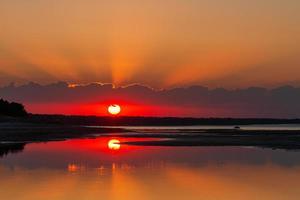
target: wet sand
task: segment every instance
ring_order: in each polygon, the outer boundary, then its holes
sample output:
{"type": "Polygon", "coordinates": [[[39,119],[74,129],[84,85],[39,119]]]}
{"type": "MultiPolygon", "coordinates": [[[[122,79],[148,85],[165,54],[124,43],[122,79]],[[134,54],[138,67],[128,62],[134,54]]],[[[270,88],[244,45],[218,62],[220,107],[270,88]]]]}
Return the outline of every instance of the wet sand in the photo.
{"type": "Polygon", "coordinates": [[[40,141],[42,142],[62,140],[74,138],[88,138],[94,137],[99,134],[117,133],[128,132],[128,130],[117,128],[110,128],[90,127],[71,125],[49,124],[38,124],[16,123],[0,123],[0,146],[2,142],[3,143],[31,142],[40,141]]]}
{"type": "Polygon", "coordinates": [[[201,129],[185,130],[181,129],[175,130],[166,130],[145,130],[138,133],[131,132],[122,134],[114,135],[116,137],[131,137],[135,138],[140,137],[155,138],[154,140],[140,141],[127,142],[122,144],[132,145],[153,146],[251,146],[267,148],[280,149],[295,150],[300,149],[300,130],[263,130],[219,129],[201,129]],[[158,137],[161,140],[157,140],[158,137]]]}

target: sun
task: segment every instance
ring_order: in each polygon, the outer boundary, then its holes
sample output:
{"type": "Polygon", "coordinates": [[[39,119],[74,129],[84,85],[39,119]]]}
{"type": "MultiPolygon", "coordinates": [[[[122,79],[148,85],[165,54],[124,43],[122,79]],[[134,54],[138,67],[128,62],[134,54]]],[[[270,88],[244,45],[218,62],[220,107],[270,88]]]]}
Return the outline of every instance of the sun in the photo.
{"type": "Polygon", "coordinates": [[[112,115],[118,115],[121,111],[121,107],[120,106],[116,104],[113,104],[108,107],[108,112],[112,115]]]}
{"type": "Polygon", "coordinates": [[[112,139],[108,141],[108,148],[112,150],[119,150],[121,146],[120,143],[120,141],[116,139],[112,139]]]}

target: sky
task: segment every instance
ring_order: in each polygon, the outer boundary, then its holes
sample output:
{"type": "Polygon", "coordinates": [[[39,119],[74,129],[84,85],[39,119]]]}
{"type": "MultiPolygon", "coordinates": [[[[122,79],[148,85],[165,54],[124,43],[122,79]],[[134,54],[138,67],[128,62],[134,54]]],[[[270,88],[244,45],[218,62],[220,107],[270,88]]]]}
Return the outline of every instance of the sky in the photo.
{"type": "Polygon", "coordinates": [[[59,81],[64,81],[77,84],[87,84],[93,82],[112,83],[116,86],[122,86],[134,83],[144,84],[154,88],[163,88],[182,87],[194,85],[203,85],[208,87],[243,88],[254,86],[260,86],[269,88],[289,84],[300,87],[300,11],[300,1],[296,0],[230,0],[226,1],[220,0],[134,0],[128,1],[116,0],[0,0],[0,85],[5,85],[11,82],[22,84],[32,81],[42,84],[47,84],[59,81]]]}
{"type": "Polygon", "coordinates": [[[0,0],[0,97],[24,103],[29,112],[38,113],[84,114],[106,115],[105,106],[111,103],[122,104],[122,115],[168,116],[237,117],[299,117],[300,109],[297,103],[300,84],[300,0],[226,0],[129,0],[4,0],[0,0]],[[79,90],[83,96],[75,95],[79,90]],[[40,95],[48,98],[43,99],[40,95]]]}
{"type": "Polygon", "coordinates": [[[253,87],[245,89],[237,89],[231,90],[222,88],[210,89],[206,87],[197,86],[183,87],[168,89],[156,90],[147,86],[139,85],[132,85],[124,87],[115,87],[111,84],[102,84],[96,83],[84,85],[71,85],[65,82],[59,82],[46,85],[31,83],[19,86],[12,85],[0,88],[1,97],[10,101],[22,102],[29,112],[44,114],[92,115],[105,116],[109,115],[107,109],[109,105],[114,104],[120,105],[122,110],[119,116],[158,116],[162,117],[166,116],[177,117],[223,117],[246,118],[300,118],[300,87],[284,86],[272,89],[253,87]]]}

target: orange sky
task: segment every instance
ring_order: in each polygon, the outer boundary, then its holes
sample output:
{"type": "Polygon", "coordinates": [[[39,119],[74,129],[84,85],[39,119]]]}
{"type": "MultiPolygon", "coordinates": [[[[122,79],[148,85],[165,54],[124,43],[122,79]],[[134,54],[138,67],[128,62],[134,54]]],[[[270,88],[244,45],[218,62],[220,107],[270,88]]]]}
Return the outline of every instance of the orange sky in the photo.
{"type": "Polygon", "coordinates": [[[231,88],[253,86],[260,86],[271,87],[284,84],[300,85],[300,25],[300,2],[296,0],[281,1],[277,0],[231,0],[227,1],[215,0],[166,0],[162,1],[154,0],[109,1],[104,0],[0,0],[0,85],[6,84],[12,81],[19,83],[34,81],[41,83],[47,83],[59,80],[67,81],[73,83],[104,82],[111,82],[117,85],[124,85],[137,82],[160,88],[196,84],[200,84],[212,87],[227,87],[231,88]]]}

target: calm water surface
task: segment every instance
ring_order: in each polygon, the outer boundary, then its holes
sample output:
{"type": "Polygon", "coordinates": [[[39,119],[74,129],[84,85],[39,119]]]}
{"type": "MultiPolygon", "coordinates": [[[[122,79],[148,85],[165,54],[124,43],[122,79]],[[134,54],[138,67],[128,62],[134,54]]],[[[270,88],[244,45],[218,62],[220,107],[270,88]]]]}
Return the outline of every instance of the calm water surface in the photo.
{"type": "MultiPolygon", "coordinates": [[[[236,126],[232,125],[197,125],[195,126],[91,126],[94,127],[100,127],[117,128],[121,128],[138,130],[143,129],[155,129],[159,130],[164,129],[188,129],[186,130],[193,129],[232,129],[236,126]]],[[[249,130],[300,130],[300,124],[270,124],[266,125],[240,125],[238,126],[242,129],[249,130]]]]}
{"type": "MultiPolygon", "coordinates": [[[[93,139],[78,139],[59,142],[27,144],[22,152],[8,154],[0,159],[0,199],[23,200],[54,200],[66,199],[70,200],[117,199],[125,199],[136,200],[145,199],[176,199],[233,200],[237,199],[250,200],[257,199],[288,200],[299,199],[300,193],[300,152],[280,150],[263,149],[247,147],[166,147],[121,146],[116,148],[110,149],[107,144],[113,138],[107,137],[93,139]]],[[[122,141],[137,140],[138,139],[118,139],[122,141]]]]}

